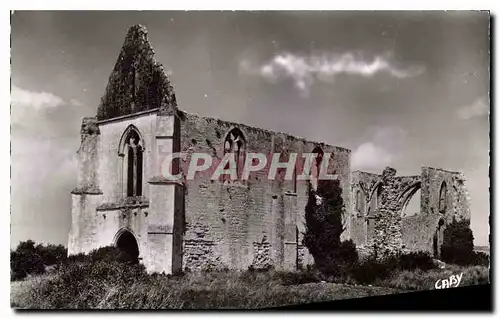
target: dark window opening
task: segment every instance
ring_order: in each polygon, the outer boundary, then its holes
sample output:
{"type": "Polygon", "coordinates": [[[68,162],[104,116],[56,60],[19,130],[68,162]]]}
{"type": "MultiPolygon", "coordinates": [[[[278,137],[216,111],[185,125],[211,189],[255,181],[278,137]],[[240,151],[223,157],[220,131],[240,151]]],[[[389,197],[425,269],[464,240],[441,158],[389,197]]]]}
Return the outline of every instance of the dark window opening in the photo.
{"type": "Polygon", "coordinates": [[[358,190],[356,193],[356,211],[360,213],[364,213],[364,198],[363,194],[361,190],[358,190]]]}
{"type": "MultiPolygon", "coordinates": [[[[233,128],[228,134],[224,142],[224,155],[228,153],[232,153],[236,166],[236,172],[237,178],[241,178],[242,168],[244,164],[245,140],[242,131],[237,128],[233,128]]],[[[230,180],[230,174],[224,174],[223,180],[230,180]]],[[[230,168],[229,163],[226,163],[225,169],[230,168]]]]}
{"type": "Polygon", "coordinates": [[[443,182],[440,189],[439,198],[439,212],[443,214],[446,212],[447,208],[447,189],[446,184],[447,183],[443,182]]]}
{"type": "Polygon", "coordinates": [[[321,165],[324,154],[323,150],[319,147],[316,147],[313,151],[313,153],[317,154],[315,158],[315,166],[317,174],[317,177],[319,177],[320,169],[321,169],[321,165]]]}
{"type": "Polygon", "coordinates": [[[129,134],[126,141],[127,146],[128,150],[127,155],[128,155],[127,166],[127,196],[131,197],[134,196],[142,196],[142,189],[143,157],[143,151],[142,144],[140,138],[138,134],[134,129],[129,134]]]}

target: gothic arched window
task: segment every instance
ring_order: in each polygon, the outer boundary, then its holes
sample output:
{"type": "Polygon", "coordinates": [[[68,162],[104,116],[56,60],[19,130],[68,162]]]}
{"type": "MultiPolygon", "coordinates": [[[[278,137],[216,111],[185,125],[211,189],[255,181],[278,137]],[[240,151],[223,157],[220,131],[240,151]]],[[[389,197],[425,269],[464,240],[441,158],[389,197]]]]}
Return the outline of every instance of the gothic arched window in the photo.
{"type": "Polygon", "coordinates": [[[313,187],[313,189],[317,190],[319,182],[321,168],[323,156],[324,156],[324,152],[320,146],[318,146],[313,149],[312,153],[315,154],[314,160],[312,163],[310,171],[311,180],[310,181],[313,187]]]}
{"type": "Polygon", "coordinates": [[[364,213],[364,198],[363,194],[361,190],[357,190],[356,195],[356,210],[357,212],[364,213]]]}
{"type": "Polygon", "coordinates": [[[313,151],[314,154],[317,154],[315,158],[315,167],[319,175],[319,169],[320,171],[322,161],[324,154],[323,150],[318,145],[313,151]]]}
{"type": "Polygon", "coordinates": [[[127,163],[126,161],[127,169],[127,196],[142,196],[142,177],[143,155],[143,145],[139,135],[136,130],[132,129],[128,134],[125,143],[126,147],[127,163]]]}
{"type": "MultiPolygon", "coordinates": [[[[227,135],[224,142],[224,155],[228,153],[232,153],[236,164],[236,171],[238,178],[242,175],[241,174],[244,162],[245,146],[246,142],[243,134],[241,130],[237,128],[233,128],[227,135]]],[[[230,168],[229,163],[227,163],[224,169],[230,168]]]]}
{"type": "Polygon", "coordinates": [[[439,212],[444,214],[446,212],[447,208],[447,189],[446,184],[447,183],[443,182],[440,189],[439,196],[439,212]]]}

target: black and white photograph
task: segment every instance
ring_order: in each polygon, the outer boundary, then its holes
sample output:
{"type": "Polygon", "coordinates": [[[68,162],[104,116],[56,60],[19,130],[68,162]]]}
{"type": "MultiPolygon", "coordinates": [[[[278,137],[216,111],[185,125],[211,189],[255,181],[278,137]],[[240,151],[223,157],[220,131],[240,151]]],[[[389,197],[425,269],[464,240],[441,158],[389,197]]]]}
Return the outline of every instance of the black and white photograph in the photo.
{"type": "MultiPolygon", "coordinates": [[[[437,307],[448,299],[445,294],[477,287],[491,287],[490,248],[492,240],[490,178],[491,40],[492,18],[488,10],[422,11],[257,11],[152,10],[148,11],[79,10],[39,11],[15,10],[10,15],[10,301],[13,310],[60,310],[283,309],[313,305],[341,309],[343,301],[361,305],[366,300],[404,310],[405,302],[392,297],[417,301],[421,292],[437,307]]],[[[492,299],[490,289],[486,295],[473,294],[479,299],[492,299]]]]}

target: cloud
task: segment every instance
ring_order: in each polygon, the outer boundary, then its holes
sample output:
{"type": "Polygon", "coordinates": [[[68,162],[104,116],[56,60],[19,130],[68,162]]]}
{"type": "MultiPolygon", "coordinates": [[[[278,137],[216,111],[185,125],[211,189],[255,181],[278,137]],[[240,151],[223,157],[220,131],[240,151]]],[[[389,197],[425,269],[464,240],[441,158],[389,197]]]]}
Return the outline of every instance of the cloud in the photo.
{"type": "Polygon", "coordinates": [[[487,115],[489,110],[489,106],[485,99],[480,98],[482,99],[477,99],[474,103],[470,105],[464,106],[458,109],[457,114],[458,117],[463,120],[468,120],[472,118],[483,116],[483,115],[487,115]]]}
{"type": "Polygon", "coordinates": [[[353,168],[362,169],[379,169],[386,166],[390,165],[393,159],[393,156],[385,150],[371,142],[361,144],[353,153],[352,156],[352,164],[353,168]]]}
{"type": "Polygon", "coordinates": [[[382,128],[377,128],[368,134],[371,138],[367,141],[360,144],[353,152],[351,158],[352,169],[377,170],[382,170],[384,167],[389,166],[397,159],[400,152],[404,147],[406,139],[406,132],[400,128],[390,127],[386,127],[382,128]]]}
{"type": "Polygon", "coordinates": [[[71,99],[70,102],[72,105],[77,106],[83,106],[83,103],[76,99],[71,99]]]}
{"type": "Polygon", "coordinates": [[[61,97],[49,92],[38,92],[25,89],[15,85],[12,85],[11,92],[11,123],[26,126],[27,122],[31,126],[37,126],[38,124],[47,123],[40,120],[55,110],[58,112],[62,110],[61,106],[73,106],[78,107],[83,106],[82,102],[74,98],[67,101],[61,97]]]}
{"type": "Polygon", "coordinates": [[[64,100],[60,97],[53,94],[49,92],[36,92],[23,89],[14,85],[13,84],[11,91],[11,104],[14,106],[29,106],[38,110],[45,108],[51,108],[59,106],[63,104],[64,100]]]}
{"type": "Polygon", "coordinates": [[[369,78],[381,73],[385,73],[400,79],[419,75],[424,71],[423,67],[399,68],[391,61],[389,54],[375,56],[372,60],[367,60],[360,56],[352,53],[302,56],[286,52],[277,55],[265,64],[260,66],[252,66],[249,62],[245,60],[240,63],[240,69],[243,73],[257,75],[275,83],[284,79],[292,79],[296,87],[301,93],[306,94],[315,81],[332,82],[337,75],[344,74],[354,75],[369,78]]]}

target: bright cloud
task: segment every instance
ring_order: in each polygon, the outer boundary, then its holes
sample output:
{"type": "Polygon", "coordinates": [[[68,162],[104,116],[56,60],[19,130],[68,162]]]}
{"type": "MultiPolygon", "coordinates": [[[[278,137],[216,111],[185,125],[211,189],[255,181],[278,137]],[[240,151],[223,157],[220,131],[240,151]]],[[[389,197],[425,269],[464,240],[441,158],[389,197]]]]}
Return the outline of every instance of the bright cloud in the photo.
{"type": "Polygon", "coordinates": [[[360,169],[379,169],[386,166],[390,165],[394,157],[384,149],[378,146],[371,142],[369,142],[360,145],[352,154],[352,164],[353,168],[360,169]]]}
{"type": "Polygon", "coordinates": [[[479,99],[474,102],[474,103],[470,105],[464,106],[458,109],[457,113],[458,117],[464,120],[467,120],[476,117],[487,115],[489,110],[489,106],[485,99],[479,99]]]}
{"type": "Polygon", "coordinates": [[[32,107],[36,109],[51,108],[59,106],[63,104],[64,102],[62,98],[53,94],[49,92],[36,92],[23,89],[19,87],[13,85],[11,91],[11,102],[13,106],[28,106],[32,107]]]}
{"type": "Polygon", "coordinates": [[[351,159],[353,169],[380,170],[387,166],[393,164],[404,145],[406,138],[406,132],[400,128],[387,127],[385,128],[378,128],[373,132],[369,132],[371,137],[369,140],[361,144],[353,151],[351,159]]]}
{"type": "Polygon", "coordinates": [[[16,123],[30,121],[37,123],[39,120],[40,115],[44,114],[47,110],[54,109],[63,105],[70,105],[78,107],[84,105],[78,100],[73,98],[68,101],[66,101],[62,98],[50,92],[41,92],[31,91],[12,84],[11,93],[11,122],[16,123]]]}
{"type": "Polygon", "coordinates": [[[405,68],[406,69],[396,67],[394,63],[390,61],[390,55],[384,55],[376,56],[370,60],[365,59],[352,53],[336,54],[329,54],[305,56],[296,55],[289,53],[283,53],[276,56],[271,60],[265,64],[257,67],[253,66],[247,61],[242,61],[240,65],[241,71],[248,74],[258,75],[272,82],[276,82],[285,79],[292,79],[297,89],[301,92],[306,94],[316,80],[324,82],[332,82],[337,75],[342,74],[347,74],[365,77],[372,77],[377,74],[381,73],[385,73],[397,78],[405,78],[415,76],[420,74],[425,70],[421,67],[405,68]]]}
{"type": "Polygon", "coordinates": [[[79,101],[80,100],[75,99],[71,99],[70,102],[72,105],[77,106],[81,106],[84,104],[79,101]]]}

